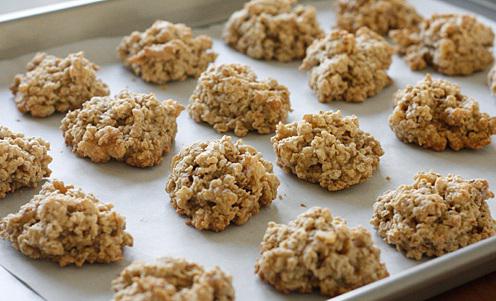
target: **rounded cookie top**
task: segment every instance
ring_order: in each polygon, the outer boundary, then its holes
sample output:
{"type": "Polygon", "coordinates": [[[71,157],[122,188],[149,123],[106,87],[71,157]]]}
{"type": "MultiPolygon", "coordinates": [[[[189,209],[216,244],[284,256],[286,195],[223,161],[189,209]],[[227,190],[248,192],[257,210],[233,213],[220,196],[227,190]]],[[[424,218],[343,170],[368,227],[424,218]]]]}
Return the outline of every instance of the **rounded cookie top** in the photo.
{"type": "Polygon", "coordinates": [[[261,256],[257,259],[255,267],[256,273],[264,280],[280,291],[286,293],[293,292],[310,293],[316,290],[322,294],[332,297],[346,292],[388,276],[388,271],[380,259],[380,250],[374,246],[370,233],[364,227],[349,228],[343,219],[332,216],[328,208],[313,207],[286,225],[269,222],[268,226],[261,244],[261,256]]]}
{"type": "Polygon", "coordinates": [[[0,124],[0,199],[4,198],[9,193],[23,187],[34,187],[38,185],[44,177],[50,176],[51,172],[48,166],[53,159],[48,153],[50,146],[48,142],[40,138],[26,137],[20,133],[15,133],[0,124]]]}
{"type": "Polygon", "coordinates": [[[62,121],[61,129],[67,145],[71,146],[73,152],[82,157],[89,157],[93,162],[102,163],[114,159],[138,167],[148,167],[160,164],[164,155],[169,152],[177,131],[176,119],[184,108],[174,100],[159,101],[153,93],[145,94],[133,93],[125,90],[113,97],[95,97],[84,104],[82,108],[68,113],[62,121]]]}
{"type": "Polygon", "coordinates": [[[308,6],[294,6],[297,0],[251,0],[245,4],[243,9],[234,13],[227,22],[223,34],[224,41],[229,45],[239,51],[257,59],[274,60],[285,62],[303,58],[307,47],[311,44],[314,39],[322,37],[324,34],[317,21],[315,8],[308,6]]]}
{"type": "Polygon", "coordinates": [[[489,189],[488,182],[482,179],[466,180],[458,176],[452,175],[445,177],[433,172],[423,172],[416,175],[412,185],[401,185],[397,189],[387,192],[378,198],[373,207],[373,216],[370,223],[377,229],[379,235],[388,243],[396,246],[398,250],[404,252],[407,257],[419,260],[424,256],[440,256],[494,235],[496,231],[495,222],[492,218],[486,200],[495,197],[489,189]]]}
{"type": "Polygon", "coordinates": [[[101,203],[96,197],[70,185],[66,186],[63,182],[56,180],[44,184],[39,193],[30,201],[21,207],[20,211],[9,215],[0,221],[0,237],[10,241],[14,247],[26,256],[36,259],[46,259],[57,262],[62,266],[73,264],[81,266],[85,263],[111,263],[122,259],[124,247],[133,245],[133,237],[125,231],[126,224],[124,218],[112,209],[113,205],[101,203]]]}
{"type": "Polygon", "coordinates": [[[166,21],[158,20],[149,28],[144,32],[134,32],[123,38],[117,50],[120,58],[124,65],[128,67],[145,81],[157,84],[164,84],[170,81],[184,80],[189,77],[198,77],[207,67],[209,63],[214,62],[218,55],[212,50],[212,39],[204,34],[193,38],[192,29],[183,24],[174,24],[166,21]]]}
{"type": "Polygon", "coordinates": [[[96,77],[96,71],[100,68],[85,58],[82,52],[69,54],[66,58],[60,58],[44,53],[39,53],[27,64],[27,73],[16,75],[13,83],[10,88],[15,97],[17,108],[23,113],[28,113],[35,117],[46,117],[56,112],[65,112],[81,107],[82,103],[95,96],[104,96],[109,94],[109,89],[103,82],[96,77]]]}
{"type": "Polygon", "coordinates": [[[189,218],[189,223],[196,228],[202,230],[223,231],[230,223],[240,225],[245,223],[263,207],[270,205],[277,195],[279,181],[273,172],[271,163],[263,159],[261,153],[257,152],[255,148],[244,144],[239,140],[233,143],[231,137],[224,135],[221,139],[208,142],[196,143],[184,149],[172,159],[171,167],[172,171],[166,186],[166,190],[169,194],[171,203],[178,213],[189,218]]]}
{"type": "Polygon", "coordinates": [[[404,89],[397,92],[394,97],[395,107],[389,118],[389,125],[398,138],[405,143],[414,143],[424,148],[442,151],[448,148],[459,150],[464,148],[479,149],[491,143],[491,136],[496,134],[496,117],[491,117],[485,113],[481,113],[477,101],[462,94],[459,86],[444,80],[434,79],[428,73],[424,79],[414,86],[408,86],[404,89]]]}
{"type": "Polygon", "coordinates": [[[198,122],[205,122],[213,126],[218,132],[222,133],[231,130],[238,136],[245,136],[250,131],[256,131],[261,134],[268,134],[275,130],[277,123],[286,121],[288,114],[291,109],[288,89],[274,80],[258,81],[255,73],[247,65],[231,64],[225,64],[217,66],[210,66],[201,76],[191,98],[188,108],[191,117],[198,122]]]}
{"type": "Polygon", "coordinates": [[[320,102],[329,102],[335,100],[342,100],[352,102],[360,102],[379,93],[385,87],[390,84],[391,80],[387,74],[387,70],[392,62],[393,49],[383,37],[363,26],[355,34],[340,30],[335,30],[329,33],[325,38],[315,41],[307,50],[306,56],[299,69],[309,71],[309,84],[316,94],[320,102]]]}
{"type": "Polygon", "coordinates": [[[470,15],[450,14],[434,14],[429,18],[420,23],[419,28],[398,30],[391,32],[391,37],[397,44],[397,50],[400,54],[405,55],[405,59],[412,70],[423,70],[429,65],[439,72],[448,75],[468,75],[484,69],[493,62],[493,55],[491,49],[494,42],[494,34],[491,28],[479,22],[475,17],[470,15]]]}
{"type": "Polygon", "coordinates": [[[305,114],[302,121],[278,125],[275,136],[271,139],[277,158],[277,163],[286,171],[294,174],[299,178],[314,183],[318,183],[323,187],[331,191],[341,190],[364,181],[368,179],[378,167],[383,151],[379,142],[372,135],[360,130],[357,116],[349,116],[343,117],[340,111],[334,112],[330,111],[317,114],[305,114]]]}
{"type": "Polygon", "coordinates": [[[146,300],[163,301],[178,300],[201,301],[234,301],[235,295],[231,277],[217,267],[207,271],[202,267],[194,263],[189,262],[183,259],[166,257],[160,258],[151,263],[147,263],[139,261],[134,262],[125,268],[120,274],[112,283],[112,287],[115,292],[114,301],[146,300]]]}
{"type": "Polygon", "coordinates": [[[341,29],[351,32],[355,32],[361,27],[366,27],[382,35],[387,35],[390,30],[416,27],[422,21],[422,17],[418,14],[414,7],[404,0],[340,0],[338,3],[337,19],[336,26],[341,29]]]}

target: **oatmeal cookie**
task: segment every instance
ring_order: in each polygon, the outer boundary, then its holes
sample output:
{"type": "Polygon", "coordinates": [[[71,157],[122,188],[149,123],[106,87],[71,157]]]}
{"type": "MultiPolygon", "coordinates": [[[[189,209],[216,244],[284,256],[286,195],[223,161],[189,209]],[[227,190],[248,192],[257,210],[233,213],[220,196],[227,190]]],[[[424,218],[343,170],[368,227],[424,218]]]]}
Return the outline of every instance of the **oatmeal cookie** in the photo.
{"type": "Polygon", "coordinates": [[[424,79],[414,86],[408,86],[404,89],[397,92],[394,97],[395,107],[393,112],[389,119],[389,125],[398,138],[405,143],[413,143],[427,149],[442,151],[449,147],[457,151],[464,148],[479,149],[491,143],[491,136],[496,134],[496,117],[491,117],[487,114],[479,112],[479,105],[477,101],[462,94],[459,86],[444,80],[434,79],[428,73],[424,79]]]}
{"type": "Polygon", "coordinates": [[[58,180],[54,180],[43,185],[41,191],[29,202],[21,207],[19,212],[11,214],[0,220],[0,237],[10,241],[15,249],[27,256],[34,259],[46,259],[56,262],[61,266],[73,264],[80,267],[85,263],[111,263],[122,259],[124,247],[133,245],[133,237],[125,231],[125,221],[123,217],[112,210],[113,204],[105,204],[96,199],[92,194],[86,194],[81,190],[58,180]]]}
{"type": "Polygon", "coordinates": [[[51,145],[46,141],[40,138],[26,137],[20,133],[15,133],[0,124],[0,199],[4,198],[7,194],[23,187],[35,187],[41,182],[44,177],[49,177],[52,171],[47,167],[52,160],[52,158],[48,153],[51,145]]]}
{"type": "Polygon", "coordinates": [[[422,70],[429,66],[441,73],[448,75],[468,75],[484,69],[493,62],[493,57],[491,49],[494,39],[494,34],[491,28],[479,22],[474,16],[453,14],[434,14],[430,19],[426,19],[420,24],[419,28],[411,29],[413,28],[392,31],[390,34],[392,38],[396,43],[399,54],[404,55],[407,63],[412,70],[422,70]]]}
{"type": "Polygon", "coordinates": [[[383,37],[363,26],[354,34],[341,30],[334,30],[324,38],[316,41],[308,48],[306,56],[299,69],[309,71],[309,84],[316,94],[320,102],[329,102],[335,100],[342,100],[352,102],[362,102],[366,99],[377,94],[392,82],[387,74],[387,70],[392,62],[393,49],[383,37]]]}
{"type": "Polygon", "coordinates": [[[361,27],[367,27],[379,34],[383,35],[387,35],[390,30],[416,27],[422,21],[422,17],[418,14],[414,7],[404,0],[339,0],[338,4],[337,23],[338,28],[351,32],[355,32],[361,27]]]}
{"type": "Polygon", "coordinates": [[[105,96],[109,94],[109,89],[103,82],[96,77],[96,71],[100,68],[85,58],[82,52],[69,54],[66,58],[60,58],[44,53],[39,53],[27,64],[27,74],[17,74],[10,88],[15,97],[16,105],[20,112],[24,113],[28,113],[35,117],[46,117],[56,112],[65,112],[75,109],[80,108],[84,102],[95,96],[105,96]]]}
{"type": "Polygon", "coordinates": [[[488,75],[488,84],[493,95],[496,95],[496,63],[491,69],[488,75]]]}
{"type": "Polygon", "coordinates": [[[299,216],[287,225],[269,222],[268,226],[261,244],[261,257],[257,259],[255,269],[260,278],[267,282],[279,291],[286,293],[292,292],[309,293],[317,289],[322,294],[332,297],[349,291],[388,276],[388,271],[380,259],[380,250],[374,246],[370,233],[363,227],[350,228],[343,219],[331,215],[329,209],[325,208],[314,207],[299,216]]]}
{"type": "Polygon", "coordinates": [[[189,218],[188,223],[200,230],[222,231],[230,224],[242,225],[247,222],[250,217],[258,213],[260,208],[269,206],[276,196],[279,181],[273,172],[271,163],[263,159],[261,153],[257,152],[255,148],[244,144],[239,140],[233,144],[231,137],[224,135],[221,139],[208,142],[197,143],[185,148],[177,155],[173,157],[171,165],[172,171],[166,186],[166,190],[169,194],[171,203],[178,213],[189,218]]]}
{"type": "Polygon", "coordinates": [[[398,251],[404,252],[407,257],[419,260],[424,256],[431,257],[440,256],[492,236],[496,233],[496,225],[490,214],[490,210],[486,201],[495,196],[489,189],[488,181],[481,179],[467,180],[455,175],[443,176],[433,172],[421,172],[415,176],[413,185],[402,185],[395,190],[389,191],[379,197],[373,207],[373,216],[370,223],[377,229],[379,235],[389,244],[394,245],[398,251]]]}
{"type": "Polygon", "coordinates": [[[87,157],[97,163],[103,163],[113,159],[124,162],[132,166],[141,167],[148,167],[160,164],[164,155],[170,151],[177,129],[176,119],[184,107],[173,100],[159,101],[154,94],[144,94],[134,93],[124,90],[114,97],[95,97],[85,103],[81,109],[70,111],[62,121],[61,129],[67,145],[71,146],[73,152],[82,157],[87,157]]]}
{"type": "Polygon", "coordinates": [[[216,267],[206,272],[203,267],[185,260],[167,257],[158,259],[154,262],[148,263],[137,261],[126,267],[112,283],[112,287],[115,292],[113,301],[129,301],[142,300],[165,301],[233,301],[235,298],[235,293],[232,284],[232,277],[223,272],[220,268],[216,267]]]}
{"type": "Polygon", "coordinates": [[[299,178],[312,183],[319,183],[322,187],[332,191],[342,190],[356,184],[366,181],[378,167],[383,151],[379,142],[371,135],[359,129],[359,122],[357,116],[349,116],[343,117],[340,111],[334,112],[330,111],[317,114],[305,114],[302,121],[278,125],[275,136],[271,139],[277,158],[277,163],[287,172],[291,172],[299,178]]]}
{"type": "Polygon", "coordinates": [[[213,43],[211,38],[205,35],[201,35],[193,37],[191,28],[183,24],[175,24],[165,21],[158,20],[149,28],[144,32],[134,32],[130,35],[123,38],[117,50],[119,57],[125,66],[131,69],[135,74],[139,76],[145,81],[157,84],[164,84],[171,81],[185,80],[189,77],[197,78],[207,67],[209,63],[214,62],[218,55],[212,50],[213,43]]]}
{"type": "Polygon", "coordinates": [[[324,34],[317,21],[315,8],[311,6],[293,5],[298,1],[294,0],[251,0],[245,4],[243,9],[234,13],[227,22],[223,34],[224,41],[236,50],[256,59],[271,60],[286,62],[304,58],[307,47],[311,44],[314,39],[321,38],[324,34]]]}
{"type": "Polygon", "coordinates": [[[246,136],[249,131],[256,131],[261,134],[267,134],[275,131],[278,122],[285,122],[291,109],[288,89],[275,80],[257,81],[257,76],[248,66],[236,64],[226,64],[218,66],[210,66],[207,71],[202,74],[190,101],[188,109],[191,116],[196,122],[205,122],[213,126],[218,132],[223,133],[233,129],[236,136],[246,136]]]}

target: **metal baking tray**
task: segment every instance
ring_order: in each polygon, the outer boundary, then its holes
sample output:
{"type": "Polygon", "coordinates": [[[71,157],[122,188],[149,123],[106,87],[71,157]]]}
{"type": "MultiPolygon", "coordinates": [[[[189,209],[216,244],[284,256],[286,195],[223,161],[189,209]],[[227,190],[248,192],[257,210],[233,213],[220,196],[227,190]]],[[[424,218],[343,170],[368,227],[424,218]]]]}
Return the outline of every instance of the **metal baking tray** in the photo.
{"type": "MultiPolygon", "coordinates": [[[[194,27],[199,28],[222,22],[234,11],[242,6],[243,0],[143,0],[139,1],[127,0],[77,0],[19,12],[0,15],[0,61],[10,60],[18,61],[20,73],[27,60],[18,59],[21,55],[89,39],[109,37],[120,37],[134,30],[142,30],[151,24],[155,19],[164,19],[174,22],[182,22],[194,27]]],[[[389,277],[334,298],[331,300],[422,300],[487,273],[496,270],[496,236],[441,257],[423,261],[403,270],[397,270],[389,277]]],[[[308,185],[283,174],[279,169],[278,175],[282,181],[290,181],[289,185],[303,185],[310,195],[314,193],[342,196],[348,199],[348,194],[336,194],[321,191],[313,185],[308,185]]],[[[1,256],[0,264],[32,290],[36,292],[36,288],[13,269],[9,267],[9,256],[1,256]]],[[[368,199],[375,199],[378,194],[401,183],[410,183],[414,171],[409,171],[409,175],[402,180],[381,190],[371,189],[368,199]]],[[[387,245],[381,243],[382,257],[394,255],[401,260],[407,260],[387,245]]],[[[1,94],[0,111],[0,123],[2,123],[2,113],[7,103],[12,101],[8,95],[1,94]]],[[[490,7],[470,6],[487,16],[495,16],[490,7]]],[[[398,143],[399,147],[404,147],[408,154],[419,154],[424,151],[398,143]]],[[[87,298],[78,288],[74,287],[75,295],[74,300],[87,298]]],[[[10,211],[18,210],[14,205],[2,199],[0,206],[8,206],[10,211]]],[[[251,300],[252,296],[245,293],[236,295],[238,300],[251,300]]],[[[449,169],[446,165],[458,163],[444,160],[438,168],[449,169]]],[[[354,192],[356,196],[369,192],[363,183],[361,190],[354,192]]],[[[355,106],[337,104],[338,108],[354,110],[355,106]]],[[[462,9],[443,4],[449,11],[463,11],[462,9]]],[[[486,153],[492,156],[496,147],[494,142],[486,153]]],[[[307,298],[303,295],[292,295],[289,299],[297,300],[307,298]]],[[[304,101],[317,102],[312,94],[305,92],[309,99],[304,101]]],[[[318,107],[322,109],[336,109],[335,105],[330,106],[325,104],[318,107]]],[[[162,169],[167,169],[171,154],[162,164],[162,169]]],[[[494,176],[490,181],[492,189],[496,191],[496,182],[494,176]]],[[[267,63],[270,68],[281,68],[279,63],[267,63]]],[[[119,171],[135,172],[119,165],[119,171]]],[[[478,74],[475,79],[479,82],[486,74],[478,74]]],[[[250,221],[251,224],[264,222],[270,217],[266,216],[263,221],[250,221]]],[[[266,290],[272,290],[268,285],[258,282],[266,290]]],[[[265,62],[252,62],[260,68],[265,62]]],[[[495,105],[494,99],[486,97],[487,101],[495,105]]],[[[402,86],[388,87],[390,92],[402,86]]],[[[330,6],[332,1],[318,1],[330,6]]],[[[182,223],[181,218],[176,218],[173,223],[182,223]]],[[[174,84],[170,84],[162,93],[167,94],[168,89],[174,84]]],[[[360,222],[366,226],[369,219],[365,219],[360,222]]],[[[354,214],[351,206],[349,211],[343,210],[349,214],[354,214]]],[[[177,152],[182,144],[174,148],[173,153],[177,152]]],[[[471,154],[466,152],[460,162],[471,154]]],[[[179,124],[178,136],[181,136],[181,124],[179,124]]],[[[292,213],[292,219],[302,211],[292,213]]],[[[222,241],[215,240],[221,249],[222,241]]],[[[366,102],[358,106],[374,105],[366,102]]],[[[380,165],[384,165],[387,158],[383,158],[380,165]]],[[[491,156],[488,164],[495,162],[491,156]]],[[[249,241],[256,241],[262,238],[257,237],[249,241]]],[[[456,4],[457,0],[445,0],[456,4]]],[[[437,5],[441,5],[439,1],[431,1],[437,5]]],[[[465,79],[455,78],[458,83],[465,79]]],[[[166,176],[161,180],[165,186],[166,176]]],[[[387,154],[389,145],[384,145],[387,154]]],[[[167,206],[164,192],[164,207],[167,206]]],[[[375,237],[375,242],[380,242],[380,238],[375,237]]],[[[12,74],[0,76],[4,79],[12,74]]],[[[126,81],[133,76],[127,74],[126,81]]],[[[83,160],[82,164],[93,164],[83,160]]],[[[57,161],[57,154],[51,151],[57,161]]],[[[376,173],[376,178],[384,175],[376,173]]],[[[333,210],[333,204],[329,203],[329,207],[333,210]]],[[[217,234],[209,234],[210,239],[217,234]]],[[[3,294],[9,291],[4,287],[3,294]]],[[[243,140],[251,142],[249,137],[243,140]]],[[[337,214],[346,218],[346,214],[337,214]]],[[[479,5],[485,0],[478,0],[479,5]]],[[[372,125],[366,124],[369,130],[372,125]]],[[[298,101],[292,97],[292,102],[298,101]]],[[[205,131],[212,131],[206,127],[205,131]]],[[[391,161],[387,168],[391,168],[391,161]]],[[[291,121],[299,119],[295,117],[291,121]]]]}

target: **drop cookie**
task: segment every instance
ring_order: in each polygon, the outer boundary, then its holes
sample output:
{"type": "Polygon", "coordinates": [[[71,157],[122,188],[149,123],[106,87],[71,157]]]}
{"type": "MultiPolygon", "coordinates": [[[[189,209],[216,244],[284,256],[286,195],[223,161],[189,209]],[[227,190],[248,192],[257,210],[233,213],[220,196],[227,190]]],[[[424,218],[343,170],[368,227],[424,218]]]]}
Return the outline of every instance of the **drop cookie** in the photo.
{"type": "Polygon", "coordinates": [[[396,189],[385,193],[379,197],[373,207],[373,215],[371,223],[385,242],[394,246],[409,258],[419,260],[423,257],[436,257],[453,251],[492,236],[496,233],[496,224],[491,215],[489,207],[486,201],[494,196],[489,187],[487,180],[480,179],[466,180],[459,176],[453,175],[443,176],[433,172],[421,172],[416,175],[413,184],[400,186],[396,189]]]}
{"type": "Polygon", "coordinates": [[[234,143],[229,135],[213,141],[196,143],[183,149],[180,153],[173,157],[171,164],[172,171],[166,186],[166,190],[169,194],[171,204],[178,214],[185,216],[189,219],[188,223],[200,230],[222,231],[231,224],[241,225],[245,223],[262,208],[270,205],[272,201],[276,198],[279,181],[273,172],[271,163],[263,159],[261,154],[254,147],[243,144],[240,139],[234,143]]]}
{"type": "Polygon", "coordinates": [[[110,263],[122,260],[124,247],[133,245],[133,237],[125,231],[126,226],[125,219],[119,214],[112,210],[113,205],[100,202],[94,195],[85,193],[80,189],[57,180],[53,180],[44,184],[39,194],[35,195],[31,201],[21,207],[19,212],[11,214],[0,220],[0,237],[11,242],[13,247],[28,257],[35,259],[45,259],[56,262],[61,266],[73,264],[80,267],[86,263],[110,263]]]}
{"type": "Polygon", "coordinates": [[[338,191],[363,182],[370,178],[379,165],[380,158],[384,153],[379,142],[371,135],[361,130],[357,116],[342,116],[340,111],[334,112],[330,111],[317,114],[305,114],[302,121],[285,124],[278,124],[275,136],[271,139],[277,158],[277,163],[286,171],[294,174],[301,179],[312,183],[316,183],[330,191],[338,191]]]}
{"type": "Polygon", "coordinates": [[[176,119],[184,107],[173,100],[159,101],[153,93],[147,94],[133,93],[125,90],[113,97],[95,97],[84,104],[82,108],[69,112],[62,121],[61,129],[67,145],[71,147],[73,152],[81,157],[86,157],[96,163],[103,163],[113,160],[121,161],[136,167],[148,167],[160,164],[164,155],[170,151],[173,142],[177,131],[176,119]]]}
{"type": "Polygon", "coordinates": [[[81,107],[84,102],[95,96],[105,96],[109,94],[109,90],[106,84],[97,78],[96,72],[100,67],[85,58],[82,52],[69,54],[65,59],[43,53],[39,53],[26,65],[27,73],[16,75],[13,83],[10,88],[12,92],[15,96],[15,100],[18,110],[23,113],[28,113],[35,117],[46,117],[51,115],[56,112],[60,112],[64,113],[81,107]]]}
{"type": "Polygon", "coordinates": [[[275,131],[276,125],[280,122],[285,122],[291,109],[288,89],[273,79],[258,81],[257,76],[248,66],[236,64],[226,64],[217,66],[212,65],[201,75],[196,88],[191,97],[188,109],[190,116],[197,122],[204,122],[211,125],[221,134],[233,129],[236,136],[245,136],[252,130],[264,135],[275,131]]]}
{"type": "Polygon", "coordinates": [[[295,6],[296,0],[251,0],[245,4],[243,9],[232,14],[225,27],[223,34],[224,41],[230,46],[238,51],[256,59],[273,60],[284,62],[301,59],[305,56],[305,52],[308,46],[312,43],[314,39],[321,38],[324,34],[317,21],[315,8],[311,6],[305,6],[299,5],[295,6]]]}
{"type": "Polygon", "coordinates": [[[343,219],[331,215],[329,209],[325,208],[314,207],[299,216],[287,225],[269,222],[261,246],[261,256],[256,260],[255,270],[259,277],[279,291],[285,293],[295,292],[306,293],[317,291],[326,296],[333,297],[386,277],[390,275],[380,258],[380,250],[374,245],[369,231],[362,227],[350,228],[343,219]]]}

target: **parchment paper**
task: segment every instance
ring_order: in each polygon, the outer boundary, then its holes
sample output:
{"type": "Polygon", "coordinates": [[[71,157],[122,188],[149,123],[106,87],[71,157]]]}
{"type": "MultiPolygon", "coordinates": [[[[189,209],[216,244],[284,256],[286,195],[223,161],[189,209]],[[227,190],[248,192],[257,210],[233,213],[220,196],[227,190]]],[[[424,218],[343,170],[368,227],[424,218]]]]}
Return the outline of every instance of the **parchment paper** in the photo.
{"type": "MultiPolygon", "coordinates": [[[[217,264],[225,271],[232,274],[238,300],[325,300],[319,295],[281,295],[257,278],[254,272],[254,264],[258,254],[258,248],[268,221],[286,223],[307,209],[299,205],[329,207],[334,215],[345,217],[350,226],[363,225],[372,231],[375,243],[380,247],[383,259],[392,275],[417,264],[385,244],[375,233],[369,224],[373,203],[378,195],[401,184],[412,182],[412,177],[420,170],[434,170],[441,173],[455,173],[467,178],[487,178],[496,192],[496,142],[480,151],[469,151],[436,153],[400,142],[388,127],[387,118],[392,110],[392,95],[397,90],[422,79],[425,72],[411,72],[402,59],[395,57],[389,73],[395,82],[378,95],[358,105],[338,101],[327,104],[320,104],[307,85],[307,74],[298,71],[298,62],[286,64],[253,60],[225,46],[220,38],[222,23],[196,32],[212,35],[215,41],[214,47],[220,54],[217,63],[243,63],[251,66],[260,78],[273,77],[290,88],[293,109],[288,122],[298,120],[306,113],[315,113],[321,110],[342,110],[344,114],[359,115],[361,127],[379,139],[385,151],[378,171],[369,181],[340,192],[329,192],[316,185],[303,182],[274,166],[275,171],[281,182],[279,189],[282,200],[276,199],[271,207],[263,210],[243,226],[231,226],[222,233],[201,232],[185,225],[185,219],[177,215],[169,203],[169,198],[165,191],[171,157],[185,146],[198,141],[217,138],[221,136],[208,126],[195,123],[184,111],[178,119],[178,132],[173,150],[157,168],[139,169],[115,162],[99,165],[75,156],[64,144],[59,125],[63,116],[59,114],[45,119],[35,119],[18,112],[8,87],[16,73],[22,72],[32,55],[23,56],[13,60],[0,62],[0,123],[30,136],[40,136],[51,143],[53,177],[80,186],[87,192],[93,193],[104,202],[113,202],[116,210],[126,217],[128,231],[135,237],[135,246],[126,250],[124,261],[114,264],[59,268],[55,263],[31,260],[13,249],[7,241],[0,241],[0,263],[28,284],[47,300],[107,300],[111,298],[110,282],[127,265],[135,259],[150,260],[162,256],[181,256],[210,268],[217,264]]],[[[122,37],[111,37],[82,42],[44,51],[62,56],[84,49],[87,57],[103,67],[98,75],[110,85],[112,95],[125,88],[139,92],[155,92],[160,99],[174,98],[186,106],[196,83],[193,79],[160,87],[145,83],[118,64],[115,49],[122,37]]],[[[496,116],[496,98],[490,95],[486,82],[486,71],[467,77],[453,77],[448,79],[461,85],[463,93],[477,99],[482,110],[496,116]]],[[[14,193],[0,201],[0,217],[16,211],[36,193],[37,189],[25,189],[14,193]]],[[[275,157],[270,142],[270,135],[250,134],[242,140],[253,145],[269,160],[275,163],[275,157]]],[[[459,12],[460,10],[439,1],[411,1],[424,16],[437,12],[459,12]]],[[[334,23],[334,14],[330,1],[315,2],[319,12],[319,21],[327,32],[334,23]]],[[[496,33],[496,24],[487,19],[480,19],[491,26],[496,33]]],[[[492,199],[491,210],[496,210],[492,199]]],[[[435,73],[435,77],[444,77],[435,73]]]]}

